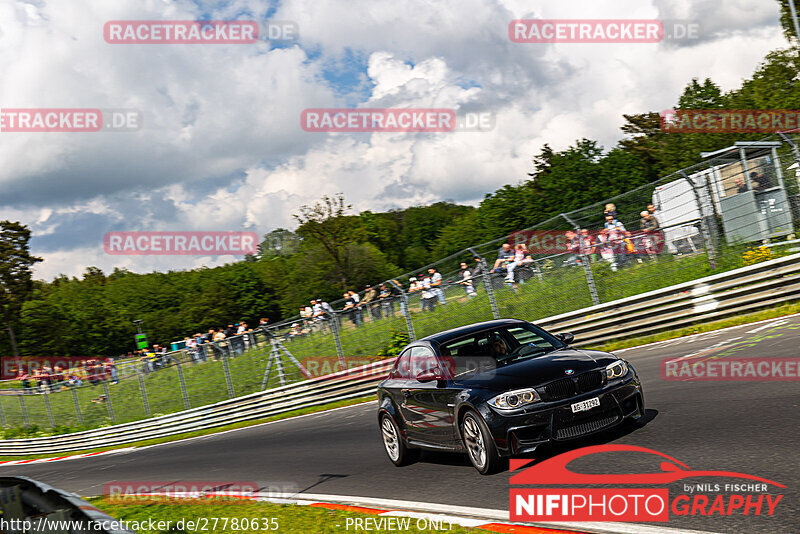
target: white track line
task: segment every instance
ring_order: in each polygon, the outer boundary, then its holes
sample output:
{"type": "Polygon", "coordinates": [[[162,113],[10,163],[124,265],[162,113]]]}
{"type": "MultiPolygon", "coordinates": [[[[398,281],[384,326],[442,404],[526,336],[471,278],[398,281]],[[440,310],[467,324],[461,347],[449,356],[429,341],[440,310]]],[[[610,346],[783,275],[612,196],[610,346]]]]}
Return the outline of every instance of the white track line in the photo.
{"type": "Polygon", "coordinates": [[[747,333],[755,333],[760,331],[766,329],[788,323],[790,321],[786,320],[779,320],[781,321],[776,321],[772,323],[767,324],[746,332],[747,333]]]}
{"type": "MultiPolygon", "coordinates": [[[[635,346],[611,351],[613,353],[617,353],[649,347],[673,342],[679,339],[690,340],[699,336],[708,335],[712,333],[721,333],[730,330],[762,324],[770,322],[774,322],[777,318],[771,318],[765,320],[733,326],[715,330],[684,336],[635,346]]],[[[781,317],[780,319],[788,319],[800,316],[800,313],[797,313],[781,317]]]]}

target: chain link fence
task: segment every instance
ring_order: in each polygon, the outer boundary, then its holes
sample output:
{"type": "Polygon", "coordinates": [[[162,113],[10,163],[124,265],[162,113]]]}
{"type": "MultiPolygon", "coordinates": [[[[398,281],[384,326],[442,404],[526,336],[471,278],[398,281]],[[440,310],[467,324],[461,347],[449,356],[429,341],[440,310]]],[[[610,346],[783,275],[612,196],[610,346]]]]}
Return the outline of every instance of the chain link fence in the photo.
{"type": "MultiPolygon", "coordinates": [[[[309,300],[310,312],[222,341],[205,343],[193,351],[181,350],[149,360],[119,366],[118,384],[108,378],[90,385],[0,389],[0,423],[4,427],[90,428],[167,414],[354,367],[396,355],[410,341],[451,328],[500,317],[516,317],[534,321],[733,269],[778,253],[779,247],[759,247],[763,242],[793,239],[795,225],[800,223],[800,138],[784,134],[756,142],[746,142],[706,155],[703,162],[636,189],[469,248],[417,270],[357,292],[358,304],[345,306],[345,300],[324,304],[309,300]]],[[[619,337],[626,334],[622,323],[619,337]]]]}

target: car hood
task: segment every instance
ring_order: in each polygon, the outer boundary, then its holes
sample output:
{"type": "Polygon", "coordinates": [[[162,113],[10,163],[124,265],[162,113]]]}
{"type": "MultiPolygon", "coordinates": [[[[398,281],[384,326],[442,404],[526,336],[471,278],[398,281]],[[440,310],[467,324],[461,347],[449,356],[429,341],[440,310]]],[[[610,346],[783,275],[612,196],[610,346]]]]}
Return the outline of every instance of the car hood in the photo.
{"type": "Polygon", "coordinates": [[[499,392],[528,387],[536,387],[560,378],[577,375],[587,371],[603,368],[618,359],[614,356],[606,352],[572,349],[559,350],[540,356],[521,360],[459,380],[454,381],[459,385],[467,387],[476,387],[499,392]]]}

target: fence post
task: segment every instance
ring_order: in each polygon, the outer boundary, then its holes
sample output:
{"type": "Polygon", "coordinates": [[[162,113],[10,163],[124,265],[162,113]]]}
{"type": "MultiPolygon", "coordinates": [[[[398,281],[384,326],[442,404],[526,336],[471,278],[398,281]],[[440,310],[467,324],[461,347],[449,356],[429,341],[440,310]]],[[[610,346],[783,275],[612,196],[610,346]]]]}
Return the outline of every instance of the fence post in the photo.
{"type": "Polygon", "coordinates": [[[102,381],[105,394],[107,407],[108,407],[109,416],[112,424],[116,423],[115,422],[115,418],[108,384],[106,381],[102,381]]]}
{"type": "Polygon", "coordinates": [[[279,353],[278,353],[275,360],[276,368],[278,375],[280,385],[282,386],[286,384],[286,381],[281,357],[279,353]]]}
{"type": "MultiPolygon", "coordinates": [[[[190,406],[184,377],[181,363],[175,358],[170,356],[177,366],[177,368],[181,390],[184,403],[186,410],[190,409],[190,406]]],[[[203,344],[204,350],[208,344],[203,344]]]]}
{"type": "Polygon", "coordinates": [[[222,356],[223,366],[227,387],[229,398],[234,398],[235,394],[234,393],[229,367],[228,361],[228,357],[224,353],[222,356]]]}
{"type": "Polygon", "coordinates": [[[415,333],[410,313],[408,293],[407,294],[401,285],[394,280],[388,281],[399,290],[401,294],[401,314],[404,315],[410,342],[416,341],[415,333]]]}
{"type": "Polygon", "coordinates": [[[27,428],[30,426],[26,408],[24,400],[24,393],[22,392],[18,392],[18,396],[20,401],[21,410],[23,417],[24,422],[24,426],[27,428]]]}
{"type": "Polygon", "coordinates": [[[139,381],[145,412],[148,418],[151,416],[151,413],[148,399],[145,387],[144,379],[141,373],[137,369],[137,373],[139,381]]]}
{"type": "Polygon", "coordinates": [[[82,427],[83,421],[82,414],[80,408],[76,387],[74,385],[70,388],[72,392],[74,405],[79,423],[82,427]]]}
{"type": "MultiPolygon", "coordinates": [[[[582,260],[581,262],[583,267],[593,304],[596,305],[600,304],[600,301],[592,271],[591,272],[590,260],[587,254],[583,253],[583,246],[579,246],[579,250],[582,260]]],[[[559,214],[575,229],[576,233],[580,236],[580,226],[564,213],[559,214]]]]}
{"type": "Polygon", "coordinates": [[[5,416],[2,407],[2,401],[0,398],[0,424],[1,424],[4,429],[6,426],[5,416]]]}
{"type": "Polygon", "coordinates": [[[55,424],[50,403],[49,396],[49,388],[44,389],[44,399],[47,413],[51,428],[55,428],[55,424]]]}
{"type": "MultiPolygon", "coordinates": [[[[715,270],[715,247],[708,228],[707,217],[704,213],[701,197],[697,189],[693,180],[681,169],[680,173],[688,182],[694,194],[700,216],[700,229],[706,250],[711,270],[715,270]]],[[[713,197],[708,200],[713,204],[713,197]]],[[[704,178],[707,182],[707,178],[704,178]]]]}
{"type": "Polygon", "coordinates": [[[343,369],[347,369],[345,361],[343,350],[339,333],[339,327],[337,319],[336,312],[328,314],[329,318],[329,322],[334,336],[337,354],[339,362],[343,369]]]}
{"type": "Polygon", "coordinates": [[[485,259],[482,255],[477,253],[473,248],[467,248],[474,257],[478,257],[480,259],[481,273],[485,289],[489,298],[492,314],[494,319],[499,319],[500,316],[491,280],[491,273],[489,272],[488,265],[485,259]]]}

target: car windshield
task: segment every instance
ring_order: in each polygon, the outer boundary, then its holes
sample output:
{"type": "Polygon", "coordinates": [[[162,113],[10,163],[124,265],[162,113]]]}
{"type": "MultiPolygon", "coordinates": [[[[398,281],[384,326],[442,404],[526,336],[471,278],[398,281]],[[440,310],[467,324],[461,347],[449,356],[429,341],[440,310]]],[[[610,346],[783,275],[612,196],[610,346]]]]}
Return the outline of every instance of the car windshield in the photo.
{"type": "Polygon", "coordinates": [[[563,343],[543,330],[531,324],[513,324],[515,325],[490,329],[465,336],[442,345],[439,352],[449,368],[452,376],[458,378],[464,378],[477,373],[489,371],[497,367],[511,362],[540,356],[564,347],[563,343]]]}

